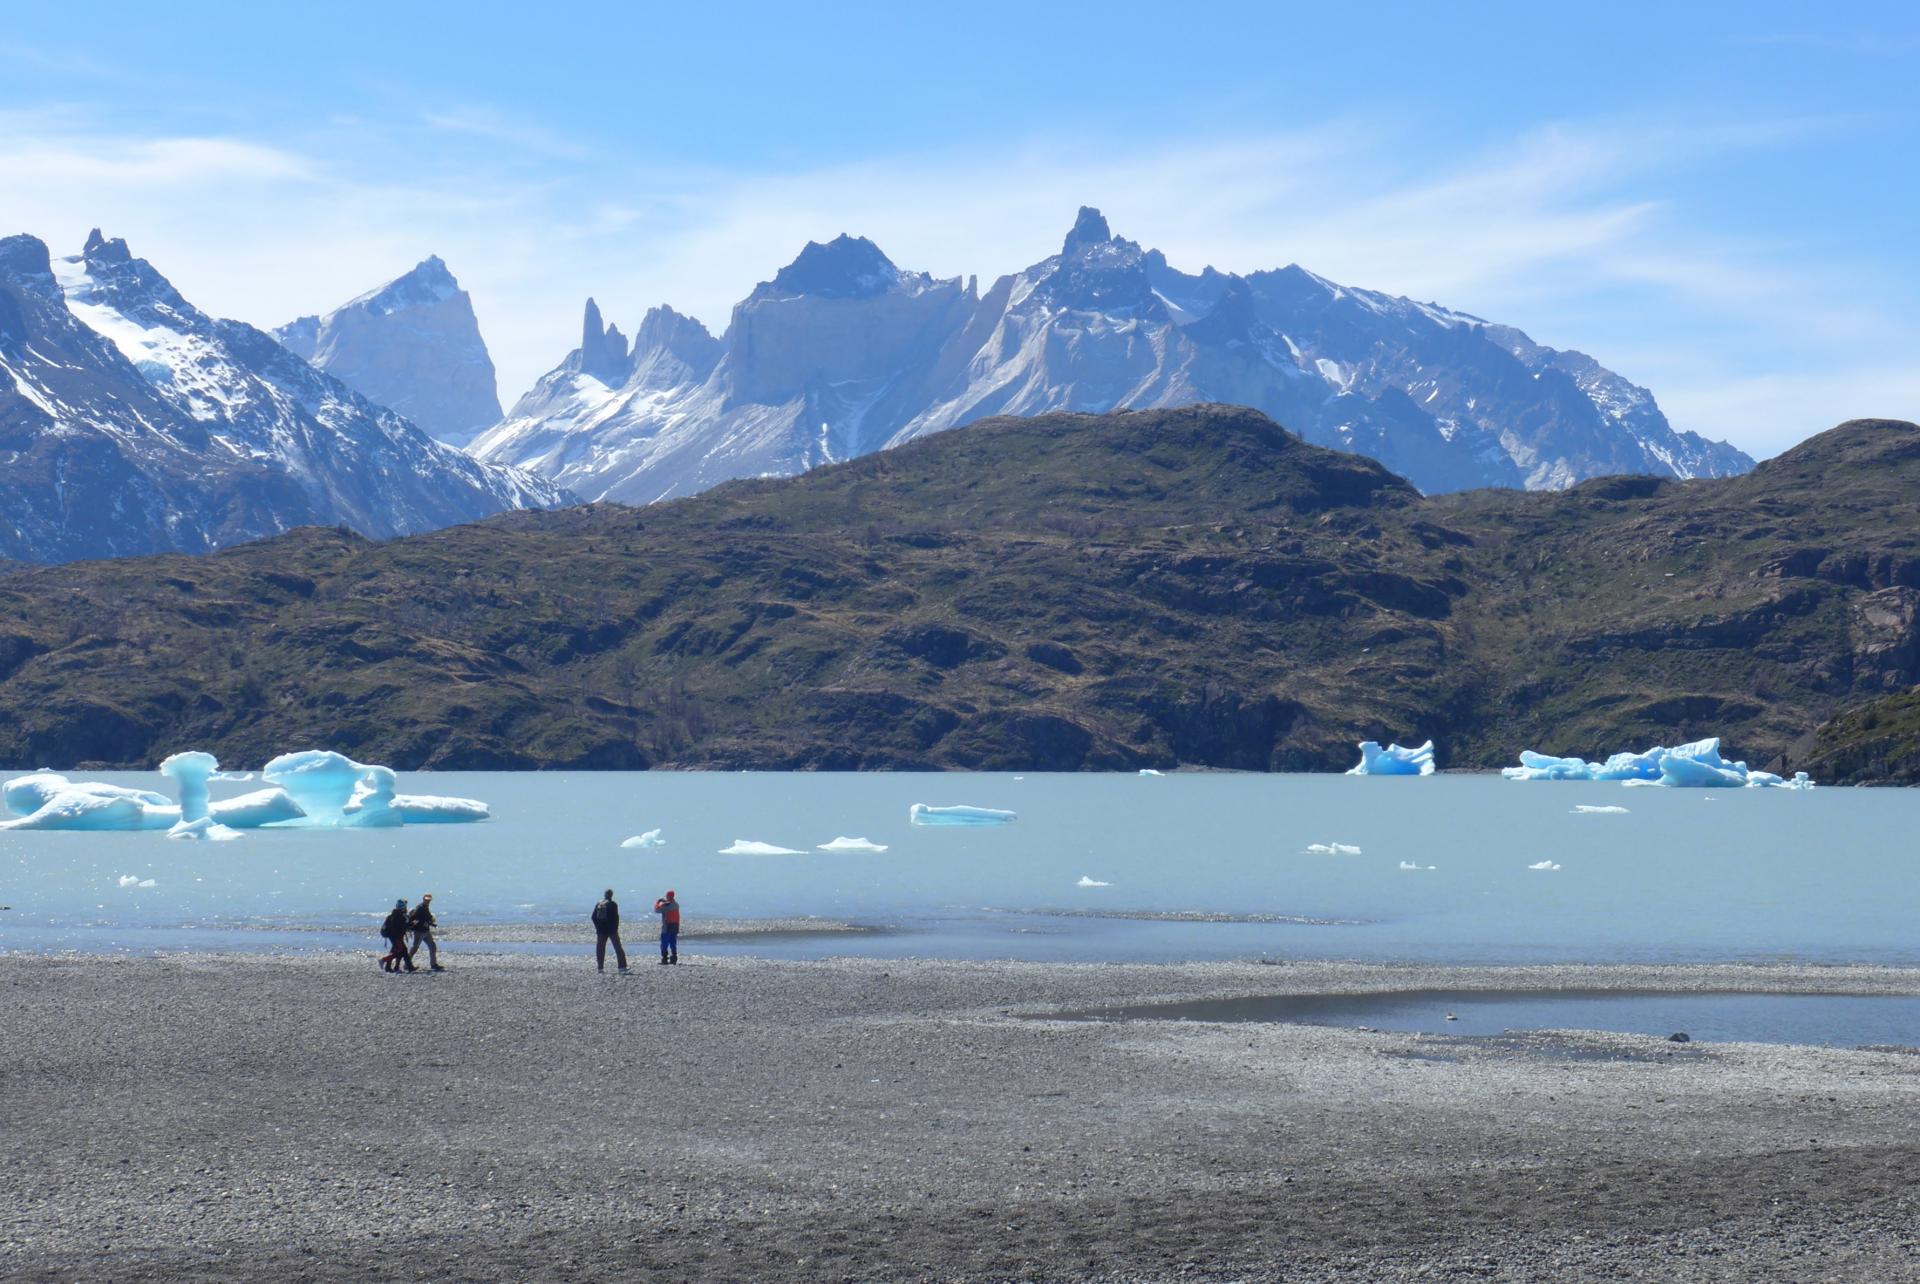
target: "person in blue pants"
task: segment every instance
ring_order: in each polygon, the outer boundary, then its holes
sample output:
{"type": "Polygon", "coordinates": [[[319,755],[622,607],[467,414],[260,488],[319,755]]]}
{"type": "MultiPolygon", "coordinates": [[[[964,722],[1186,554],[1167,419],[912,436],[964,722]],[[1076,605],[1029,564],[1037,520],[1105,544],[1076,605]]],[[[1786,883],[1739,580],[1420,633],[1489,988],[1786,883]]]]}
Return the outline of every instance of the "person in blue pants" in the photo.
{"type": "Polygon", "coordinates": [[[654,908],[655,913],[660,916],[661,923],[659,940],[661,964],[677,964],[677,942],[681,919],[681,909],[673,890],[669,889],[664,896],[656,901],[654,908]]]}

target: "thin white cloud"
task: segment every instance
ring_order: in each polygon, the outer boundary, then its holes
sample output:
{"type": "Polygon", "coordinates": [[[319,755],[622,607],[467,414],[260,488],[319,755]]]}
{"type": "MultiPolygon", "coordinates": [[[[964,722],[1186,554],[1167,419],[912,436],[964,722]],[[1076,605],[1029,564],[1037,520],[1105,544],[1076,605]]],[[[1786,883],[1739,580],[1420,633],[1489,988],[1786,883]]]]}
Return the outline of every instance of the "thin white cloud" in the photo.
{"type": "MultiPolygon", "coordinates": [[[[1828,120],[1708,122],[1691,129],[1660,119],[1539,127],[1494,150],[1412,164],[1382,122],[1354,118],[1249,136],[1147,143],[1045,139],[1004,147],[756,173],[586,160],[579,144],[481,107],[320,122],[300,140],[126,135],[68,111],[0,115],[0,232],[33,231],[70,253],[90,225],[124,236],[205,309],[267,325],[335,305],[439,252],[472,293],[509,402],[577,341],[580,304],[589,293],[627,329],[654,303],[670,303],[723,329],[731,305],[811,240],[847,231],[870,236],[902,266],[990,280],[1053,253],[1080,203],[1104,207],[1118,233],[1161,248],[1176,265],[1250,271],[1299,262],[1337,280],[1433,300],[1525,328],[1545,343],[1579,347],[1655,390],[1677,423],[1766,453],[1836,417],[1814,413],[1842,366],[1894,370],[1916,335],[1863,291],[1843,264],[1717,236],[1662,197],[1659,175],[1706,153],[1795,142],[1841,124],[1828,120]]],[[[1912,384],[1890,376],[1856,388],[1848,403],[1883,396],[1876,414],[1920,414],[1912,384]]]]}

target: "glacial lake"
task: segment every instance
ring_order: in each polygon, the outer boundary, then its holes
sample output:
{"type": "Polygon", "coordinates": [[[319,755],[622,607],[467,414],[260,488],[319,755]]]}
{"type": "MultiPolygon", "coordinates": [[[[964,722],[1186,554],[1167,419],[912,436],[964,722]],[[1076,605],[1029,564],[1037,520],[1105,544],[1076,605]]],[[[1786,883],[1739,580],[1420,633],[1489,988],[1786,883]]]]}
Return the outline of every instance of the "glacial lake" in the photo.
{"type": "MultiPolygon", "coordinates": [[[[1467,963],[1786,961],[1920,965],[1920,792],[1909,790],[1673,790],[1590,783],[1513,783],[1482,774],[1405,779],[1304,775],[521,773],[402,773],[402,791],[472,796],[493,806],[489,823],[382,830],[257,830],[229,843],[173,842],[160,833],[0,833],[0,949],[109,951],[373,947],[373,924],[394,899],[432,891],[449,949],[458,949],[462,924],[581,921],[604,886],[615,886],[640,938],[653,897],[673,886],[686,906],[689,950],[800,957],[840,954],[1065,960],[1316,958],[1467,963]],[[888,932],[739,941],[698,938],[701,917],[792,917],[797,914],[886,927],[888,932]],[[1010,808],[1020,819],[1005,826],[918,828],[907,821],[912,803],[1010,808]],[[830,854],[812,849],[842,835],[887,845],[885,854],[830,854]],[[801,856],[718,855],[738,838],[803,850],[801,856]],[[622,838],[659,828],[665,847],[623,850],[622,838]],[[1578,805],[1626,807],[1626,813],[1577,813],[1578,805]]],[[[73,772],[73,776],[166,790],[158,775],[73,772]]],[[[258,786],[216,785],[216,799],[258,786]]]]}

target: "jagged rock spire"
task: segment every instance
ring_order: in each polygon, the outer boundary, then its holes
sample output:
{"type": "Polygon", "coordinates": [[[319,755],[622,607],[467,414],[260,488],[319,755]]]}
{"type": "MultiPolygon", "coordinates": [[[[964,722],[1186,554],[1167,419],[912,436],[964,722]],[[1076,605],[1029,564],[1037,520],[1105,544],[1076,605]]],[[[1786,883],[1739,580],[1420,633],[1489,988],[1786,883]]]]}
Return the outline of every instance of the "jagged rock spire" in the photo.
{"type": "Polygon", "coordinates": [[[616,382],[624,378],[627,372],[628,354],[627,341],[615,326],[604,324],[595,300],[590,297],[585,306],[581,346],[581,370],[609,382],[616,382]]]}
{"type": "Polygon", "coordinates": [[[1075,223],[1063,242],[1062,251],[1063,256],[1072,254],[1082,246],[1107,242],[1113,239],[1108,223],[1098,209],[1090,206],[1082,206],[1079,210],[1075,223]]]}

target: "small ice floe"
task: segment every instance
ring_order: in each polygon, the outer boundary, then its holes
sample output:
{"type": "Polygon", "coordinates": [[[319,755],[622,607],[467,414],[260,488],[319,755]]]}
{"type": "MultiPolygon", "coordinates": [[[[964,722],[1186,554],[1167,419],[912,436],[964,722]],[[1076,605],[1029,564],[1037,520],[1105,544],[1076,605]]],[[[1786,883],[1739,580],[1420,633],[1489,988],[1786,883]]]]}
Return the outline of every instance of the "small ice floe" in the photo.
{"type": "Polygon", "coordinates": [[[1362,741],[1358,746],[1361,756],[1360,762],[1345,774],[1356,776],[1425,776],[1434,774],[1434,743],[1430,740],[1417,747],[1409,749],[1393,743],[1384,749],[1375,741],[1362,741]]]}
{"type": "Polygon", "coordinates": [[[1728,761],[1721,756],[1718,736],[1671,747],[1657,746],[1643,752],[1620,752],[1596,763],[1575,757],[1556,757],[1527,750],[1520,753],[1520,765],[1502,769],[1506,779],[1526,781],[1554,780],[1621,781],[1630,785],[1650,784],[1673,788],[1780,788],[1805,791],[1815,784],[1803,771],[1788,779],[1772,773],[1750,769],[1744,761],[1728,761]]]}
{"type": "Polygon", "coordinates": [[[167,834],[168,839],[203,841],[231,841],[243,837],[241,832],[220,823],[210,816],[202,816],[194,820],[183,819],[171,827],[167,834]]]}
{"type": "Polygon", "coordinates": [[[737,839],[728,847],[721,849],[718,854],[738,856],[791,856],[804,855],[801,851],[755,840],[737,839]]]}
{"type": "Polygon", "coordinates": [[[1356,845],[1337,842],[1309,844],[1304,850],[1306,854],[1323,855],[1362,855],[1362,849],[1356,845]]]}
{"type": "Polygon", "coordinates": [[[156,881],[152,878],[147,878],[143,880],[136,875],[122,875],[117,880],[117,886],[124,888],[152,888],[156,886],[156,881]]]}
{"type": "Polygon", "coordinates": [[[661,847],[666,844],[661,829],[657,828],[624,839],[620,845],[624,849],[648,849],[661,847]]]}
{"type": "Polygon", "coordinates": [[[883,854],[890,849],[887,845],[874,843],[864,837],[839,836],[827,843],[818,845],[817,850],[833,853],[883,854]]]}
{"type": "Polygon", "coordinates": [[[1399,868],[1404,871],[1436,871],[1438,866],[1430,864],[1423,866],[1416,862],[1406,861],[1399,861],[1399,868]]]}
{"type": "Polygon", "coordinates": [[[1629,814],[1629,809],[1623,806],[1609,805],[1576,804],[1572,810],[1572,814],[1588,814],[1592,815],[1609,814],[1629,814]]]}
{"type": "Polygon", "coordinates": [[[910,823],[915,826],[965,826],[1006,824],[1017,820],[1017,812],[965,805],[937,806],[917,803],[910,806],[909,817],[910,823]]]}
{"type": "Polygon", "coordinates": [[[1158,777],[1163,775],[1164,773],[1156,769],[1148,768],[1139,769],[1138,775],[1144,777],[1158,777]]]}
{"type": "Polygon", "coordinates": [[[1111,882],[1094,879],[1084,874],[1077,881],[1075,886],[1081,888],[1102,888],[1111,886],[1111,882]]]}
{"type": "Polygon", "coordinates": [[[1544,871],[1557,871],[1561,869],[1561,865],[1550,860],[1544,860],[1531,864],[1527,867],[1529,870],[1544,871]]]}

